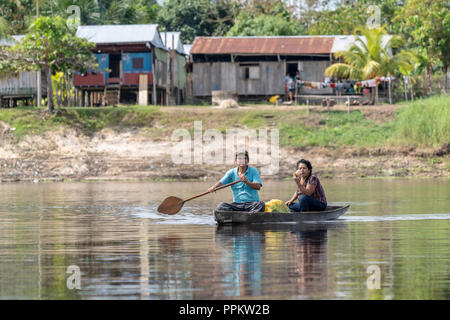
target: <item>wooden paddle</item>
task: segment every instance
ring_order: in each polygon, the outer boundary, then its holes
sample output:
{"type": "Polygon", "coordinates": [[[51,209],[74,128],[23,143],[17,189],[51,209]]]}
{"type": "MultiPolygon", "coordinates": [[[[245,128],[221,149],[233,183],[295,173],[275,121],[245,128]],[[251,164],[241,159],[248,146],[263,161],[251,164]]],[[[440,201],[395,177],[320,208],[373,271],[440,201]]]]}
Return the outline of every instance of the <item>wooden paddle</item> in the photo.
{"type": "MultiPolygon", "coordinates": [[[[185,202],[189,201],[207,194],[211,192],[208,191],[203,193],[202,193],[192,197],[185,200],[181,199],[177,197],[171,196],[167,198],[161,203],[157,209],[157,212],[171,215],[175,214],[179,212],[183,206],[185,202]]],[[[233,182],[216,188],[214,191],[220,190],[230,186],[237,183],[241,182],[241,180],[238,180],[233,182]]]]}

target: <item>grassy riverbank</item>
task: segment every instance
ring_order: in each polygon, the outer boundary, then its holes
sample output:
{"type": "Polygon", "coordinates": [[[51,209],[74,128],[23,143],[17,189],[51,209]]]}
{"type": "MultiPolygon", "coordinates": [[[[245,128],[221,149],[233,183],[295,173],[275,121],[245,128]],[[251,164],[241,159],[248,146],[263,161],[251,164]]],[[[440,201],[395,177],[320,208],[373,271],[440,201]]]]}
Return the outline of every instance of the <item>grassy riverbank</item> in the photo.
{"type": "Polygon", "coordinates": [[[288,147],[311,147],[315,146],[337,148],[346,146],[361,147],[423,147],[436,148],[450,142],[450,96],[437,96],[427,99],[417,100],[405,107],[393,108],[387,113],[387,108],[363,107],[351,111],[331,109],[329,113],[326,108],[314,107],[309,110],[303,107],[293,107],[286,109],[261,107],[260,111],[257,106],[243,107],[238,110],[227,110],[204,107],[200,108],[186,107],[148,107],[136,106],[93,108],[61,108],[54,114],[50,115],[42,109],[30,108],[0,109],[0,119],[14,129],[14,136],[19,139],[27,134],[42,134],[48,131],[55,131],[64,126],[74,128],[86,134],[91,134],[106,128],[118,129],[131,128],[145,129],[154,138],[164,138],[178,128],[193,129],[193,121],[202,121],[203,130],[214,128],[224,132],[229,128],[278,128],[280,132],[280,145],[288,147]]]}
{"type": "MultiPolygon", "coordinates": [[[[126,106],[99,108],[61,108],[54,114],[49,114],[43,109],[30,108],[0,109],[0,181],[123,180],[168,180],[217,179],[231,165],[226,163],[197,165],[192,162],[180,165],[173,162],[171,153],[177,143],[171,140],[172,133],[177,129],[184,128],[193,135],[195,121],[200,121],[204,133],[208,129],[216,129],[224,133],[230,128],[251,129],[279,129],[280,160],[278,173],[272,178],[283,179],[290,177],[293,163],[300,157],[310,159],[321,177],[327,178],[404,177],[450,177],[450,100],[448,96],[439,96],[414,102],[408,105],[392,105],[353,107],[347,112],[347,106],[336,106],[328,110],[324,107],[249,105],[236,109],[222,109],[210,107],[178,106],[174,107],[126,106]]],[[[214,152],[220,152],[222,145],[218,143],[214,152]]]]}

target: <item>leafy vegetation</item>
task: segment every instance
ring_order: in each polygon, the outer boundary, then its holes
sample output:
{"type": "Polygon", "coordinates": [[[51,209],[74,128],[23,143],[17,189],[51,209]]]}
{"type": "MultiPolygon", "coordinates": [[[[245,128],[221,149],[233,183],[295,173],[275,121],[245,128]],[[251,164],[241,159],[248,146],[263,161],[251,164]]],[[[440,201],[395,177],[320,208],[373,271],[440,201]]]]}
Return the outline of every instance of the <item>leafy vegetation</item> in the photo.
{"type": "Polygon", "coordinates": [[[430,98],[417,100],[408,107],[399,112],[394,133],[394,137],[399,143],[424,146],[431,146],[435,147],[443,145],[445,143],[450,143],[450,100],[449,96],[436,96],[430,98]]]}
{"type": "MultiPolygon", "coordinates": [[[[335,53],[336,58],[342,58],[343,62],[334,64],[328,67],[325,71],[325,76],[336,76],[341,78],[357,80],[366,80],[384,76],[393,76],[401,73],[406,74],[410,74],[413,69],[417,60],[416,56],[411,52],[406,49],[391,55],[390,50],[395,50],[401,45],[401,38],[398,36],[392,36],[388,41],[384,42],[384,38],[387,34],[384,28],[374,28],[370,29],[364,28],[356,28],[355,31],[359,32],[365,37],[366,41],[358,35],[353,45],[346,51],[340,51],[335,53]]],[[[375,88],[375,103],[378,104],[378,85],[375,88]]]]}

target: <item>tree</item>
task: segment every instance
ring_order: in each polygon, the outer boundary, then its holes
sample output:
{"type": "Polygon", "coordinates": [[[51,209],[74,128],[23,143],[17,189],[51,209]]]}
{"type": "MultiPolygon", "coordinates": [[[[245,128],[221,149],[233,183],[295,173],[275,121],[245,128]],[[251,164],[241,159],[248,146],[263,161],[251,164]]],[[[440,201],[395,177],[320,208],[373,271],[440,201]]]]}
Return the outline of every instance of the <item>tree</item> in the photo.
{"type": "Polygon", "coordinates": [[[10,27],[7,21],[2,17],[0,17],[0,39],[5,38],[9,35],[10,31],[10,27]]]}
{"type": "Polygon", "coordinates": [[[421,61],[420,69],[425,69],[429,80],[429,91],[431,88],[430,78],[434,68],[438,67],[442,67],[444,74],[447,74],[450,61],[450,4],[448,1],[424,0],[406,0],[404,6],[399,8],[394,21],[398,31],[405,36],[409,47],[417,51],[421,61]]]}
{"type": "Polygon", "coordinates": [[[15,72],[26,71],[42,71],[46,73],[47,77],[47,85],[48,111],[54,112],[53,92],[51,74],[54,72],[60,71],[64,73],[99,69],[95,59],[91,51],[96,45],[75,36],[75,30],[69,27],[68,21],[60,17],[40,17],[34,21],[30,28],[30,30],[20,42],[20,43],[11,48],[4,48],[0,50],[0,70],[9,69],[15,72]]]}
{"type": "MultiPolygon", "coordinates": [[[[342,0],[336,2],[336,6],[332,8],[326,7],[321,10],[314,10],[310,15],[312,20],[308,28],[308,33],[312,35],[341,35],[351,34],[357,26],[366,25],[375,19],[379,19],[380,25],[386,25],[389,33],[394,33],[392,22],[395,16],[397,8],[402,4],[403,0],[342,0]]],[[[305,20],[302,17],[301,21],[305,20]]]]}
{"type": "Polygon", "coordinates": [[[271,15],[262,14],[254,18],[246,11],[241,11],[234,26],[228,31],[227,36],[284,36],[304,34],[305,30],[301,27],[299,23],[293,19],[287,19],[281,14],[275,16],[271,15]]]}
{"type": "Polygon", "coordinates": [[[366,13],[366,9],[359,5],[353,6],[342,6],[332,10],[327,9],[314,12],[313,16],[313,20],[308,29],[308,34],[313,35],[343,35],[352,34],[353,31],[357,26],[365,24],[367,18],[366,13]]]}
{"type": "Polygon", "coordinates": [[[29,20],[28,18],[33,12],[33,4],[35,0],[2,0],[0,7],[0,16],[8,23],[10,32],[12,34],[18,34],[22,33],[26,31],[29,24],[29,20]]]}
{"type": "Polygon", "coordinates": [[[219,36],[223,35],[230,29],[237,14],[238,2],[231,0],[218,0],[214,1],[206,0],[167,0],[164,4],[159,12],[157,21],[160,25],[162,31],[180,31],[182,40],[186,43],[191,43],[196,36],[219,36]]]}
{"type": "MultiPolygon", "coordinates": [[[[354,44],[352,44],[348,51],[340,51],[335,53],[335,58],[342,58],[343,62],[333,64],[325,70],[325,76],[329,77],[334,75],[341,78],[357,80],[366,80],[383,76],[393,76],[398,74],[411,72],[414,68],[417,58],[412,52],[406,50],[400,51],[395,54],[390,54],[390,51],[400,47],[402,40],[400,36],[393,36],[383,44],[383,37],[387,35],[384,27],[369,29],[360,27],[355,29],[355,33],[360,33],[364,36],[366,41],[360,36],[357,37],[354,44]]],[[[376,85],[375,94],[375,103],[378,104],[378,88],[376,85]]]]}
{"type": "Polygon", "coordinates": [[[104,24],[130,24],[151,23],[156,21],[158,6],[155,0],[78,0],[42,0],[41,11],[42,15],[50,16],[54,16],[58,15],[64,17],[68,17],[75,12],[72,8],[77,7],[79,11],[81,25],[104,24]]]}
{"type": "Polygon", "coordinates": [[[293,14],[285,4],[280,0],[255,0],[243,7],[236,19],[233,27],[228,31],[227,36],[283,36],[305,34],[306,30],[293,18],[293,14]]]}

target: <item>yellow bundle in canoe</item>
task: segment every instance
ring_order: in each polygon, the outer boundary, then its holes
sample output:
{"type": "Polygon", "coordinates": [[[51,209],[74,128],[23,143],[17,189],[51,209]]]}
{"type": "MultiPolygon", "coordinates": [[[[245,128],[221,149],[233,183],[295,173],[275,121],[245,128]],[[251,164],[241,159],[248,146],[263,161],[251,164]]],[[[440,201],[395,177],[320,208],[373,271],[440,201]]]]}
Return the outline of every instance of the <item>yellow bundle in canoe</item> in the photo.
{"type": "Polygon", "coordinates": [[[289,213],[290,211],[289,209],[283,201],[278,199],[273,199],[268,202],[265,203],[265,212],[272,212],[289,213]]]}

